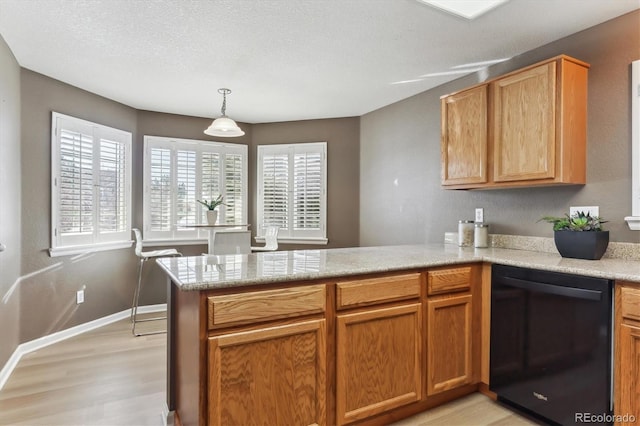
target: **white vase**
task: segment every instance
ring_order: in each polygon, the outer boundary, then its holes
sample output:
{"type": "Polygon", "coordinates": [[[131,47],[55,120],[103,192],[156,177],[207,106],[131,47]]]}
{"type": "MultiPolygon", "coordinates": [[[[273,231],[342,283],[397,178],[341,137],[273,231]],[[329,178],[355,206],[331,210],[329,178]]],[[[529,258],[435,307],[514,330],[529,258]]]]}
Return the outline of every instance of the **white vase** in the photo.
{"type": "Polygon", "coordinates": [[[207,213],[207,224],[210,225],[215,225],[217,221],[218,214],[217,210],[209,210],[205,213],[207,213]]]}

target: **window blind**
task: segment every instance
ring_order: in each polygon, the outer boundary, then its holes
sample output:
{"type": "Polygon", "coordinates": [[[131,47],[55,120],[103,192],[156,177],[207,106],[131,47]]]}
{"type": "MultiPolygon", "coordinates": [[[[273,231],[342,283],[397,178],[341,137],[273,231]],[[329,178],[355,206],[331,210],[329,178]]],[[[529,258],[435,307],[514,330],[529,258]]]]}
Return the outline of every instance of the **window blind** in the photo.
{"type": "Polygon", "coordinates": [[[265,227],[275,225],[280,227],[279,238],[286,239],[326,239],[326,142],[311,143],[268,145],[258,147],[258,199],[258,235],[262,235],[265,227]]]}
{"type": "Polygon", "coordinates": [[[206,208],[196,200],[212,200],[223,194],[225,205],[218,208],[219,214],[218,223],[228,223],[247,224],[246,198],[247,194],[247,145],[232,144],[151,136],[145,136],[144,185],[145,189],[143,198],[144,236],[145,240],[168,240],[203,239],[207,237],[207,230],[198,230],[193,225],[206,224],[206,208]]]}
{"type": "Polygon", "coordinates": [[[131,215],[131,133],[93,123],[73,117],[52,112],[52,242],[51,255],[68,254],[84,251],[115,242],[124,243],[130,241],[131,215]]]}

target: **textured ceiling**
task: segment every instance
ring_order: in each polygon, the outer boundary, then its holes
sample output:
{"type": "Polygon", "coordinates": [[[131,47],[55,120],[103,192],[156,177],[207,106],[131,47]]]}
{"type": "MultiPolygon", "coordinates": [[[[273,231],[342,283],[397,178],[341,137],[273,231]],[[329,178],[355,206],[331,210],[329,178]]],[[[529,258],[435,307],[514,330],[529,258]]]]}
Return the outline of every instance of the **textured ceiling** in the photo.
{"type": "Polygon", "coordinates": [[[472,21],[451,15],[414,0],[77,0],[0,0],[0,33],[12,50],[21,66],[139,109],[206,117],[219,116],[222,99],[216,89],[228,86],[233,92],[227,99],[227,114],[236,120],[250,123],[351,116],[358,116],[460,77],[456,74],[421,77],[427,74],[459,72],[462,65],[512,57],[640,7],[640,0],[512,0],[472,21]]]}

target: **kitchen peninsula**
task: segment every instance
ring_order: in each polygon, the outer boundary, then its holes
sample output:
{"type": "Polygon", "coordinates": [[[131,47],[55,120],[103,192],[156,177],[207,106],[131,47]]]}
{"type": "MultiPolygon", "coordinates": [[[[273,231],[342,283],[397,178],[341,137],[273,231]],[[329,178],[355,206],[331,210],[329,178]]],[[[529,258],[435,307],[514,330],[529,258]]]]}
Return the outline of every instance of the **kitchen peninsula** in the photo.
{"type": "Polygon", "coordinates": [[[168,258],[157,261],[169,276],[168,405],[182,425],[271,423],[276,424],[313,424],[388,423],[478,390],[487,391],[489,369],[488,338],[491,263],[612,279],[624,286],[640,282],[640,267],[637,261],[610,258],[597,261],[565,259],[556,254],[495,248],[477,249],[443,245],[421,245],[271,252],[245,255],[168,258]]]}

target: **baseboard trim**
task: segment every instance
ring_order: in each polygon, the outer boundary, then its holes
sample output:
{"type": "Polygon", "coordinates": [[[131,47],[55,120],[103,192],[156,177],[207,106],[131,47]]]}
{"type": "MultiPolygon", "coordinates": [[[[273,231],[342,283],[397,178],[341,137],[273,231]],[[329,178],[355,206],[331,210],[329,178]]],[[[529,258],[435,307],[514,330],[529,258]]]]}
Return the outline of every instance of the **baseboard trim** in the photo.
{"type": "MultiPolygon", "coordinates": [[[[22,356],[50,345],[115,322],[130,317],[131,313],[131,308],[126,310],[116,313],[81,324],[20,344],[15,350],[0,372],[0,390],[1,390],[20,360],[22,356]]],[[[137,309],[140,314],[166,311],[166,304],[158,304],[154,305],[141,306],[137,309]]]]}

